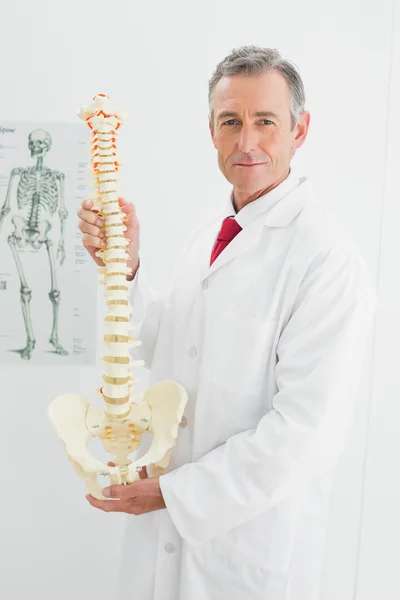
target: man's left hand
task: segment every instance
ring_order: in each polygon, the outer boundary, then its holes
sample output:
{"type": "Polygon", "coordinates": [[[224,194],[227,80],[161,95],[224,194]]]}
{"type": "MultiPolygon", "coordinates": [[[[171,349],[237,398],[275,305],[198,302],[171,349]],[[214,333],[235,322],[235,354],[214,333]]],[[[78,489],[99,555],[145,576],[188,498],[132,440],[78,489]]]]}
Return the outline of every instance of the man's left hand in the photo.
{"type": "Polygon", "coordinates": [[[159,484],[159,477],[148,477],[144,467],[140,475],[140,479],[133,483],[125,485],[113,485],[107,488],[102,491],[103,495],[109,497],[111,500],[98,500],[89,494],[85,496],[91,505],[105,512],[124,512],[130,514],[139,515],[161,509],[166,508],[159,484]]]}

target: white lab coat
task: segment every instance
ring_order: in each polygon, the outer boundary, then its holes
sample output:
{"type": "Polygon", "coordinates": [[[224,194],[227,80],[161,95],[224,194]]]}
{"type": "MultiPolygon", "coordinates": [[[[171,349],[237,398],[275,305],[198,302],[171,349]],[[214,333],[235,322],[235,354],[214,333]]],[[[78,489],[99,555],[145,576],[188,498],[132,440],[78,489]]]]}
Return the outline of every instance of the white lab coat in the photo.
{"type": "Polygon", "coordinates": [[[196,224],[167,288],[158,297],[146,281],[145,265],[141,264],[133,285],[133,321],[136,326],[135,335],[144,342],[133,355],[144,359],[150,372],[150,383],[170,378],[182,384],[190,395],[167,473],[159,478],[167,508],[137,517],[128,515],[118,600],[317,600],[332,468],[343,450],[377,306],[377,295],[370,274],[355,243],[332,216],[318,208],[308,178],[297,178],[293,171],[280,186],[243,208],[236,217],[243,229],[209,267],[210,254],[224,217],[234,213],[231,198],[196,224]]]}

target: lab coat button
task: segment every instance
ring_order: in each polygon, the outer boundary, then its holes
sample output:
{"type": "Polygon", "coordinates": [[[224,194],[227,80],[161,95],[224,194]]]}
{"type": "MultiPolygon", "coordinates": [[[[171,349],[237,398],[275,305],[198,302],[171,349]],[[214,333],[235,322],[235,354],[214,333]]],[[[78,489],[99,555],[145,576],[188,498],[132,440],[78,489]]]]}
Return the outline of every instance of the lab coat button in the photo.
{"type": "Polygon", "coordinates": [[[169,543],[166,543],[164,547],[166,551],[166,552],[171,554],[175,552],[175,546],[173,544],[169,543]]]}
{"type": "Polygon", "coordinates": [[[189,357],[191,358],[195,358],[197,354],[197,351],[195,347],[193,347],[195,346],[191,347],[188,353],[189,357]]]}
{"type": "Polygon", "coordinates": [[[182,419],[179,424],[181,426],[179,427],[185,428],[187,425],[187,419],[184,415],[182,418],[182,419]]]}
{"type": "Polygon", "coordinates": [[[202,289],[205,290],[208,288],[208,281],[209,280],[205,279],[202,284],[202,289]]]}

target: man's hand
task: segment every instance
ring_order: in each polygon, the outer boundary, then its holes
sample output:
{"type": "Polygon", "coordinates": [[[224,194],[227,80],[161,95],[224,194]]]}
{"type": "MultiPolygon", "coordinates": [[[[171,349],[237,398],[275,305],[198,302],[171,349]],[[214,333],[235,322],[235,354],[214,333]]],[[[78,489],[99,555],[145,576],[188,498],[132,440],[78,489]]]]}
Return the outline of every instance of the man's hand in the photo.
{"type": "MultiPolygon", "coordinates": [[[[97,211],[93,210],[93,201],[84,199],[77,213],[80,219],[78,227],[82,233],[82,241],[83,245],[92,257],[96,264],[100,266],[104,265],[103,261],[95,253],[100,249],[104,249],[105,245],[104,239],[104,221],[99,216],[97,211]]],[[[120,207],[125,214],[123,221],[127,229],[124,233],[125,238],[129,241],[127,251],[130,257],[127,265],[132,269],[133,273],[128,279],[132,279],[136,272],[139,262],[140,236],[140,225],[136,214],[135,205],[126,201],[125,199],[119,197],[119,203],[120,207]]]]}
{"type": "Polygon", "coordinates": [[[103,495],[108,496],[111,500],[98,500],[94,498],[89,494],[85,496],[91,505],[106,512],[124,512],[130,514],[139,515],[161,509],[166,508],[159,484],[159,477],[148,477],[144,467],[140,474],[140,480],[130,484],[124,485],[113,485],[103,490],[103,495]]]}

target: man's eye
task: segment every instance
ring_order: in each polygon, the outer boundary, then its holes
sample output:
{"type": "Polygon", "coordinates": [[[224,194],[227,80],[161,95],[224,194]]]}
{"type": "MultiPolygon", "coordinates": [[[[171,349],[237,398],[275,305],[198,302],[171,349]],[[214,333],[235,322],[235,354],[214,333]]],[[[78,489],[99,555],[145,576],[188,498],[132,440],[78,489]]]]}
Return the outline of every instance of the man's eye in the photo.
{"type": "MultiPolygon", "coordinates": [[[[222,123],[224,124],[222,125],[230,125],[234,124],[236,120],[235,119],[231,119],[222,123]]],[[[274,124],[271,120],[265,119],[264,120],[263,118],[262,123],[266,125],[273,124],[274,124]]]]}

